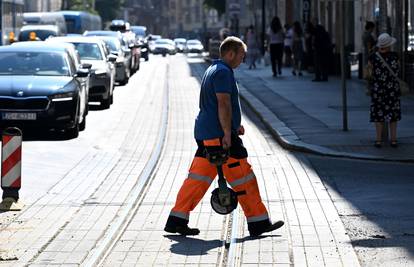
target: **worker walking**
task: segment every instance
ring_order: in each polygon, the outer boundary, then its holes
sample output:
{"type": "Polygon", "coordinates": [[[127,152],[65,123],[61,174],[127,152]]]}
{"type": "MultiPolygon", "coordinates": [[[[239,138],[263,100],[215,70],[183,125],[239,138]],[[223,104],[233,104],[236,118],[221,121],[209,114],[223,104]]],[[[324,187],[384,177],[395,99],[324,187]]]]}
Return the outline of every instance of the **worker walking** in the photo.
{"type": "Polygon", "coordinates": [[[190,212],[194,209],[202,198],[217,175],[217,167],[209,161],[208,151],[220,149],[227,151],[228,155],[227,161],[221,166],[227,181],[235,192],[246,192],[237,197],[247,219],[248,229],[251,236],[257,236],[280,228],[284,224],[283,220],[271,223],[267,210],[262,201],[256,179],[251,167],[247,160],[248,155],[239,135],[244,135],[244,129],[241,123],[241,112],[238,93],[238,88],[234,76],[233,70],[241,64],[246,53],[246,46],[239,38],[230,36],[223,41],[220,47],[220,59],[215,61],[206,71],[202,80],[199,106],[200,110],[195,122],[195,137],[198,147],[187,177],[178,193],[176,202],[170,213],[164,231],[172,233],[178,233],[184,235],[199,235],[199,229],[188,226],[190,212]]]}

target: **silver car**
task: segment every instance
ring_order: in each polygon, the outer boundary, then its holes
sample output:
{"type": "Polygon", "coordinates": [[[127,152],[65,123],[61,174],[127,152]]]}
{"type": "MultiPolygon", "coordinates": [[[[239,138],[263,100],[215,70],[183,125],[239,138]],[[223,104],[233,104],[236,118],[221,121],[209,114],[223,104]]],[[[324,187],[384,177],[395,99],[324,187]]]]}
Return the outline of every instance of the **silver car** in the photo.
{"type": "Polygon", "coordinates": [[[114,63],[116,62],[117,56],[108,53],[104,42],[97,38],[89,37],[85,37],[58,37],[50,39],[50,41],[57,42],[65,42],[74,44],[80,56],[82,64],[91,64],[90,86],[89,91],[89,102],[100,102],[103,109],[108,109],[113,102],[113,93],[115,81],[115,68],[114,63]]]}

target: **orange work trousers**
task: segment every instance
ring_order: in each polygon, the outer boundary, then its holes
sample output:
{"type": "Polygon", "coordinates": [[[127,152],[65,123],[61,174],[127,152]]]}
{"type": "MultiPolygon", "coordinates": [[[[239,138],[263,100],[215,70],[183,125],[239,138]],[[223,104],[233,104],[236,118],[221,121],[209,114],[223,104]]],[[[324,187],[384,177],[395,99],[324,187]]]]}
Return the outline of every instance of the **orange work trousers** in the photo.
{"type": "MultiPolygon", "coordinates": [[[[241,139],[235,136],[232,140],[232,146],[229,151],[230,155],[223,167],[223,172],[227,182],[236,192],[245,190],[246,194],[238,196],[238,201],[243,210],[249,225],[249,230],[255,230],[255,228],[269,225],[269,219],[267,210],[262,201],[255,175],[250,165],[247,160],[247,152],[243,146],[241,139]]],[[[191,165],[188,176],[182,185],[178,193],[175,205],[172,209],[167,224],[188,224],[190,213],[197,205],[203,197],[211,184],[217,175],[217,166],[210,163],[206,156],[205,149],[210,145],[216,143],[209,140],[202,142],[198,141],[198,149],[191,165]]]]}

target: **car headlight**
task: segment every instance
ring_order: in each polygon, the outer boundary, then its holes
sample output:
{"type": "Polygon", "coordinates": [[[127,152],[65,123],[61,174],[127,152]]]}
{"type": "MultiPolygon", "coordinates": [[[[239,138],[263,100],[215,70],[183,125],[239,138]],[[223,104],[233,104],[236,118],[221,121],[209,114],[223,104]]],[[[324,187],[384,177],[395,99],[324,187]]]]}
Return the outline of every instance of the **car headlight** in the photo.
{"type": "Polygon", "coordinates": [[[69,93],[64,93],[52,95],[51,98],[52,102],[56,102],[71,101],[73,100],[74,93],[72,92],[67,92],[69,93]]]}
{"type": "Polygon", "coordinates": [[[106,70],[102,69],[98,69],[97,71],[96,69],[94,73],[97,78],[105,78],[106,76],[106,70]]]}

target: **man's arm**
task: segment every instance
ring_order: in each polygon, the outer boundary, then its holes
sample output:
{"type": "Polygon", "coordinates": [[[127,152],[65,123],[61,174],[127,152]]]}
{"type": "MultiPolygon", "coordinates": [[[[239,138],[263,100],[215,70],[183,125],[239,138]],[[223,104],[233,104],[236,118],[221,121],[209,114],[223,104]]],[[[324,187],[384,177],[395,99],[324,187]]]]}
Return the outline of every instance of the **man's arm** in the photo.
{"type": "Polygon", "coordinates": [[[223,148],[226,149],[230,148],[231,144],[231,126],[232,114],[231,99],[230,94],[226,93],[216,93],[217,98],[218,102],[218,113],[219,119],[223,132],[224,132],[224,136],[222,140],[223,148]]]}

